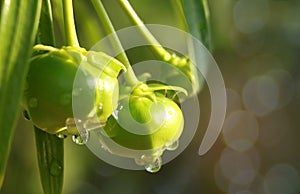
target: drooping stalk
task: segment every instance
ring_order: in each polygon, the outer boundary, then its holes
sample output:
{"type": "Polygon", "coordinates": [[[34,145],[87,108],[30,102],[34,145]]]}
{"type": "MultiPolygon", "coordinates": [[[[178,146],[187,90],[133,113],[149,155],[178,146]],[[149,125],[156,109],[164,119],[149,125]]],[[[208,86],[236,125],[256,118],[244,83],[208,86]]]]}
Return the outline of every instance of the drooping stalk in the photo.
{"type": "Polygon", "coordinates": [[[79,47],[79,44],[76,31],[74,17],[73,8],[73,4],[72,0],[63,0],[63,6],[64,20],[65,32],[67,45],[77,47],[79,47]]]}
{"type": "Polygon", "coordinates": [[[161,46],[161,45],[152,34],[145,25],[144,23],[137,14],[131,5],[128,0],[118,0],[120,4],[126,12],[129,17],[139,28],[139,29],[144,37],[145,37],[150,44],[152,49],[164,60],[167,61],[171,60],[172,55],[165,49],[161,46]]]}
{"type": "Polygon", "coordinates": [[[121,54],[117,56],[118,60],[119,60],[124,64],[127,69],[127,70],[124,74],[125,79],[128,84],[134,86],[139,82],[131,66],[128,58],[123,48],[114,28],[110,19],[101,1],[102,0],[91,0],[96,11],[102,23],[107,34],[110,34],[112,37],[111,41],[113,48],[121,54]]]}

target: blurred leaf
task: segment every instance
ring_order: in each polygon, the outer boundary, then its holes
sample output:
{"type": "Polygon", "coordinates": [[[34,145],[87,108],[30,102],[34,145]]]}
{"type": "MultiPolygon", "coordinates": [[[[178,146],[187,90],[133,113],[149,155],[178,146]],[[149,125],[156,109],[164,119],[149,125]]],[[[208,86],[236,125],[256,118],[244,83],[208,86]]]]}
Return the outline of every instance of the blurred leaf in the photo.
{"type": "MultiPolygon", "coordinates": [[[[55,135],[49,134],[34,126],[35,130],[36,146],[40,176],[42,187],[45,194],[58,194],[62,193],[63,184],[64,168],[64,140],[60,139],[55,135]]],[[[50,0],[43,0],[39,26],[36,41],[38,43],[48,45],[55,46],[55,40],[54,35],[52,15],[51,6],[50,0]]]]}
{"type": "Polygon", "coordinates": [[[79,40],[81,46],[88,49],[89,48],[95,45],[98,41],[102,39],[105,35],[102,28],[100,27],[102,26],[97,17],[97,14],[93,8],[92,2],[88,1],[74,1],[74,11],[77,29],[78,36],[79,40]]]}
{"type": "Polygon", "coordinates": [[[210,25],[210,16],[209,11],[208,4],[207,0],[179,0],[178,2],[181,4],[183,12],[185,16],[189,32],[198,39],[206,46],[208,50],[211,50],[212,48],[211,32],[210,25]]]}
{"type": "Polygon", "coordinates": [[[35,127],[36,146],[37,150],[38,162],[40,171],[40,175],[43,189],[45,194],[62,194],[63,181],[64,161],[63,162],[64,154],[64,149],[63,145],[64,141],[60,139],[55,135],[47,133],[35,127]]]}
{"type": "Polygon", "coordinates": [[[51,46],[55,46],[55,42],[53,24],[52,13],[51,8],[51,4],[50,0],[42,0],[42,4],[40,20],[37,35],[36,42],[42,44],[51,46]]]}
{"type": "Polygon", "coordinates": [[[2,185],[9,154],[16,124],[16,119],[18,115],[19,106],[24,86],[27,70],[28,72],[28,59],[30,55],[37,29],[41,5],[41,0],[4,0],[2,7],[0,29],[0,94],[0,129],[1,133],[0,138],[0,188],[2,185]]]}

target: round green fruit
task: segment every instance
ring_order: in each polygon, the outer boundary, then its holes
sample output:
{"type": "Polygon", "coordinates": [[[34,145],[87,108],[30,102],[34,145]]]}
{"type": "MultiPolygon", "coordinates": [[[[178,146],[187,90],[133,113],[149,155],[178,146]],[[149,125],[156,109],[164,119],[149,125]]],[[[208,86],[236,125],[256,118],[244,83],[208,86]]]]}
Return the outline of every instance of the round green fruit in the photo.
{"type": "Polygon", "coordinates": [[[82,92],[81,90],[75,91],[73,87],[74,80],[78,71],[81,71],[89,74],[95,78],[95,86],[93,95],[95,95],[93,103],[84,104],[85,108],[84,115],[88,115],[95,107],[103,107],[96,112],[100,122],[105,122],[117,105],[117,102],[111,102],[111,95],[118,95],[118,85],[117,76],[120,70],[125,68],[120,62],[105,54],[98,52],[86,52],[83,48],[65,47],[60,49],[39,45],[38,48],[42,48],[46,53],[35,55],[31,60],[29,70],[27,77],[27,81],[23,97],[23,105],[34,125],[47,132],[53,134],[60,132],[66,125],[66,120],[69,118],[73,118],[72,101],[72,95],[82,92]],[[87,63],[96,68],[102,68],[103,71],[101,75],[94,75],[92,71],[95,71],[84,65],[80,66],[82,62],[87,63]],[[97,63],[105,64],[105,66],[99,67],[97,63]],[[106,87],[102,87],[101,84],[105,84],[106,87]]]}
{"type": "MultiPolygon", "coordinates": [[[[104,130],[107,135],[116,143],[126,148],[136,150],[153,150],[155,151],[160,148],[164,148],[165,145],[178,140],[182,132],[184,125],[184,118],[181,110],[175,102],[159,93],[155,92],[152,93],[150,99],[148,95],[140,95],[133,92],[129,98],[121,100],[119,104],[119,108],[116,115],[109,118],[104,130]]],[[[114,152],[113,148],[107,148],[114,152]]]]}

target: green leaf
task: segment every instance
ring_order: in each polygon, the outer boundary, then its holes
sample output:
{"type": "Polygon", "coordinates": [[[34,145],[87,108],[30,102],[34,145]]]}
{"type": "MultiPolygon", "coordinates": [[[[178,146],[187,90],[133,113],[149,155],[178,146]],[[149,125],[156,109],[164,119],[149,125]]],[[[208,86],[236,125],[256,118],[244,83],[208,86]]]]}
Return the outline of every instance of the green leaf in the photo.
{"type": "Polygon", "coordinates": [[[206,46],[208,50],[212,49],[211,31],[210,22],[210,16],[209,11],[208,4],[207,0],[179,0],[177,1],[180,5],[181,3],[182,10],[186,19],[187,26],[190,33],[197,38],[206,46]]]}
{"type": "Polygon", "coordinates": [[[0,25],[0,95],[0,163],[0,188],[2,185],[5,174],[5,171],[13,137],[18,115],[19,106],[25,83],[26,76],[28,69],[28,59],[31,53],[37,29],[41,6],[41,0],[4,0],[2,7],[0,25]]]}
{"type": "Polygon", "coordinates": [[[63,179],[63,175],[64,163],[63,159],[64,153],[64,149],[63,145],[64,141],[56,136],[45,132],[35,127],[36,147],[37,148],[38,162],[40,171],[40,175],[43,189],[45,194],[62,194],[63,179]]]}
{"type": "MultiPolygon", "coordinates": [[[[61,194],[63,186],[64,166],[64,140],[60,139],[55,135],[50,134],[35,127],[35,133],[37,154],[40,176],[42,187],[45,194],[61,194]]],[[[39,26],[36,41],[38,43],[48,45],[55,46],[55,42],[52,17],[51,4],[50,0],[43,0],[39,26]]]]}
{"type": "Polygon", "coordinates": [[[42,5],[40,19],[38,30],[36,38],[36,42],[39,44],[44,44],[50,46],[55,46],[55,42],[53,24],[53,20],[51,8],[51,4],[50,0],[42,0],[42,5]]]}

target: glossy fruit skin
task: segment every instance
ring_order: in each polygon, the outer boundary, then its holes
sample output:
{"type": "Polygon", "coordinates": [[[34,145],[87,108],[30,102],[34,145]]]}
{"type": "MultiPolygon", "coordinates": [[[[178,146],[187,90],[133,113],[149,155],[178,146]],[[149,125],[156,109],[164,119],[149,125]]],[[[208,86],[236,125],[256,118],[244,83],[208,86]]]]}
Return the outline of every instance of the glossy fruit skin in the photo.
{"type": "Polygon", "coordinates": [[[32,122],[39,128],[47,132],[54,134],[61,128],[65,126],[66,119],[73,117],[72,110],[72,99],[73,81],[76,74],[79,63],[70,56],[66,55],[60,55],[56,52],[50,52],[48,53],[42,54],[35,57],[31,60],[29,70],[27,77],[27,84],[25,89],[23,103],[27,111],[32,122]]]}
{"type": "MultiPolygon", "coordinates": [[[[95,82],[95,88],[89,92],[94,95],[93,102],[82,102],[83,109],[82,115],[86,116],[96,107],[103,106],[102,111],[98,111],[97,114],[101,122],[105,122],[117,106],[117,102],[112,102],[110,99],[112,94],[118,96],[118,84],[117,75],[122,68],[122,64],[104,53],[96,52],[87,53],[84,49],[80,49],[67,47],[63,47],[62,49],[54,49],[45,53],[34,56],[30,62],[29,71],[27,77],[27,82],[23,97],[23,105],[34,125],[43,130],[49,133],[54,134],[61,132],[66,127],[66,119],[74,117],[72,106],[72,95],[74,95],[73,83],[79,71],[91,76],[95,82]],[[81,64],[84,63],[89,64],[95,62],[99,63],[99,62],[107,65],[102,67],[102,75],[94,75],[89,67],[81,64]],[[101,83],[105,83],[106,87],[100,87],[101,83]],[[93,60],[88,60],[88,56],[92,56],[93,60]],[[111,61],[109,64],[107,60],[111,61]]],[[[77,95],[81,95],[80,92],[87,92],[85,91],[76,91],[77,95]]]]}
{"type": "MultiPolygon", "coordinates": [[[[133,96],[120,102],[123,107],[118,112],[118,120],[112,116],[109,118],[107,124],[104,128],[105,133],[116,143],[129,149],[138,150],[156,150],[165,146],[169,142],[178,140],[182,132],[184,124],[184,118],[181,110],[175,102],[157,93],[155,95],[155,101],[153,101],[147,97],[139,96],[133,96]],[[130,131],[130,125],[131,119],[133,119],[140,124],[140,129],[136,126],[132,126],[143,133],[148,131],[148,134],[140,134],[130,131]],[[125,122],[125,130],[123,127],[125,122]]],[[[113,147],[110,151],[114,152],[113,147]]]]}
{"type": "MultiPolygon", "coordinates": [[[[126,70],[124,66],[120,62],[113,58],[98,52],[89,51],[86,56],[87,60],[83,63],[88,65],[82,65],[88,70],[91,65],[96,66],[98,69],[93,77],[100,78],[96,80],[95,93],[95,100],[94,104],[96,105],[96,112],[98,120],[104,126],[108,118],[117,107],[119,98],[119,85],[117,77],[121,69],[126,70]]],[[[90,68],[90,74],[94,74],[95,72],[90,68]]]]}

